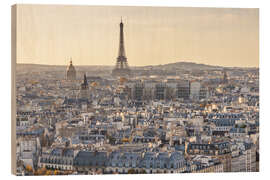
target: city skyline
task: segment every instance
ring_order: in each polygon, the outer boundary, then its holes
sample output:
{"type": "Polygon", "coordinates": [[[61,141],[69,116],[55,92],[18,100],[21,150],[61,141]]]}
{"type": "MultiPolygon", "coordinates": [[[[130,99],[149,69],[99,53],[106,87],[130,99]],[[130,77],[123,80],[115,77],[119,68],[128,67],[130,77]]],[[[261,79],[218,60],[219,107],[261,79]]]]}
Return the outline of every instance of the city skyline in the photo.
{"type": "Polygon", "coordinates": [[[75,66],[85,65],[105,65],[114,66],[116,61],[119,39],[119,23],[122,16],[125,27],[125,43],[128,62],[131,67],[138,66],[156,65],[173,63],[178,62],[192,62],[200,64],[214,65],[228,67],[259,67],[259,20],[259,9],[245,9],[235,8],[231,9],[219,8],[196,8],[164,7],[124,7],[102,6],[82,6],[18,5],[18,37],[17,35],[18,52],[17,63],[36,64],[63,65],[67,65],[71,56],[75,66]]]}
{"type": "Polygon", "coordinates": [[[260,172],[260,75],[258,66],[258,9],[187,8],[135,7],[110,7],[27,5],[13,5],[12,10],[12,100],[11,105],[12,137],[12,173],[19,176],[54,175],[136,174],[255,172],[260,172]],[[32,65],[27,63],[48,65],[32,65]],[[182,59],[189,61],[185,63],[182,59]],[[242,66],[253,66],[248,68],[242,66]]]}

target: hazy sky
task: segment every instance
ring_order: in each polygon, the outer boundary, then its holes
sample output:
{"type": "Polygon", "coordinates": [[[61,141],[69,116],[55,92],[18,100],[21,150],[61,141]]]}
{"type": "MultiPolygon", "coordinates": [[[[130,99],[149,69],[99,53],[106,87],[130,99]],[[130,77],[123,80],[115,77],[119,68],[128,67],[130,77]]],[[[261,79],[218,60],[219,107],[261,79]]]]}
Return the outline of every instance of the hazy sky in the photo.
{"type": "Polygon", "coordinates": [[[130,66],[155,65],[184,61],[216,65],[228,66],[259,67],[259,9],[251,9],[206,8],[150,7],[138,7],[84,6],[40,5],[19,5],[17,16],[17,51],[18,63],[52,64],[61,65],[68,65],[71,56],[75,65],[115,65],[117,56],[119,43],[119,24],[122,15],[124,26],[124,34],[126,54],[130,66]]]}

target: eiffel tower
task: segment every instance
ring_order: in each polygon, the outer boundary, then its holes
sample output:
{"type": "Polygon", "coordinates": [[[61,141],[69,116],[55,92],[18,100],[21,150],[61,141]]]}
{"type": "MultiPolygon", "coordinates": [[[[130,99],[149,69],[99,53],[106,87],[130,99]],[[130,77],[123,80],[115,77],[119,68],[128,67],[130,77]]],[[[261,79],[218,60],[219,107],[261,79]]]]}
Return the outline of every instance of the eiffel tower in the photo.
{"type": "Polygon", "coordinates": [[[123,25],[122,19],[121,17],[120,28],[120,35],[119,48],[117,60],[116,65],[112,72],[112,75],[118,77],[126,77],[131,75],[131,70],[129,68],[125,52],[124,44],[124,40],[123,25]]]}

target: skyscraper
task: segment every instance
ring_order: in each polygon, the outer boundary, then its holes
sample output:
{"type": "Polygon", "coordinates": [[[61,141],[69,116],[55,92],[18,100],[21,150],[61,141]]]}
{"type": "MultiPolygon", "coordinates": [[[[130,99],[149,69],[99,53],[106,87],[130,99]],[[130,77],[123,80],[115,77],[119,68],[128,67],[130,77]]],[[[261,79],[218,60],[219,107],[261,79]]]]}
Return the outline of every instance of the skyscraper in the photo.
{"type": "Polygon", "coordinates": [[[112,72],[112,74],[113,76],[122,77],[130,76],[131,74],[131,70],[129,68],[125,52],[124,43],[124,36],[123,29],[124,25],[121,18],[120,27],[120,33],[119,50],[116,65],[112,72]]]}

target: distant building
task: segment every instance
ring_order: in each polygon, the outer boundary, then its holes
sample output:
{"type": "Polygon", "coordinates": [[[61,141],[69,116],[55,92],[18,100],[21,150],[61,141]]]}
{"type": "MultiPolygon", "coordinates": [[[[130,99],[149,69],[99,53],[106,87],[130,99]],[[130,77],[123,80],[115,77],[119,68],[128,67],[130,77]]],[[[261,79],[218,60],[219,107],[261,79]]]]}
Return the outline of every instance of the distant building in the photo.
{"type": "Polygon", "coordinates": [[[205,85],[200,82],[196,81],[192,82],[190,84],[190,98],[194,100],[199,100],[208,98],[209,94],[208,89],[205,85]]]}
{"type": "MultiPolygon", "coordinates": [[[[190,82],[187,80],[169,80],[166,82],[154,82],[150,81],[140,82],[130,83],[129,82],[128,87],[130,90],[129,98],[136,101],[158,100],[170,100],[177,99],[188,100],[190,97],[190,82]]],[[[208,96],[208,92],[207,88],[202,87],[204,88],[199,88],[196,97],[200,98],[204,98],[208,96]]]]}
{"type": "Polygon", "coordinates": [[[227,84],[228,82],[228,78],[227,73],[224,69],[223,72],[223,81],[222,79],[223,84],[227,84]]]}
{"type": "Polygon", "coordinates": [[[200,101],[202,99],[207,99],[209,95],[209,92],[207,87],[203,85],[202,85],[200,89],[199,96],[200,101]]]}
{"type": "Polygon", "coordinates": [[[48,169],[52,169],[67,170],[73,170],[73,164],[75,152],[71,149],[59,148],[55,148],[57,149],[52,149],[51,152],[43,152],[41,156],[40,157],[38,166],[40,167],[44,167],[48,169]]]}
{"type": "Polygon", "coordinates": [[[234,172],[256,172],[256,151],[255,146],[250,143],[244,143],[243,146],[244,146],[242,150],[237,150],[232,152],[231,167],[231,171],[234,172]]]}
{"type": "Polygon", "coordinates": [[[67,70],[66,79],[69,80],[75,80],[76,78],[76,72],[75,68],[72,63],[72,60],[70,60],[70,64],[67,70]]]}
{"type": "Polygon", "coordinates": [[[223,168],[224,172],[230,172],[231,170],[231,151],[230,147],[231,147],[229,142],[219,142],[217,143],[209,143],[211,144],[205,143],[188,143],[187,148],[187,153],[190,155],[202,155],[209,156],[213,157],[218,158],[223,165],[223,168]]]}
{"type": "Polygon", "coordinates": [[[185,100],[189,99],[190,93],[190,82],[187,80],[184,80],[180,81],[177,85],[177,98],[180,98],[181,100],[181,98],[185,100]]]}
{"type": "Polygon", "coordinates": [[[200,95],[201,83],[196,81],[192,82],[190,84],[190,95],[191,99],[198,100],[200,95]]]}
{"type": "Polygon", "coordinates": [[[41,146],[40,145],[39,138],[29,137],[20,137],[18,141],[19,146],[18,147],[18,154],[20,158],[18,159],[22,160],[23,164],[26,166],[28,165],[32,167],[32,168],[36,168],[38,156],[40,151],[41,146]]]}
{"type": "Polygon", "coordinates": [[[222,163],[221,163],[219,159],[210,157],[211,156],[205,156],[197,155],[199,156],[195,156],[192,160],[192,164],[190,165],[194,167],[189,169],[193,173],[217,173],[224,172],[224,168],[222,163]]]}
{"type": "Polygon", "coordinates": [[[87,81],[86,74],[84,74],[84,79],[82,84],[81,85],[80,94],[80,98],[83,99],[88,99],[90,94],[89,93],[89,86],[87,81]]]}
{"type": "Polygon", "coordinates": [[[144,92],[144,85],[143,83],[139,83],[139,82],[135,84],[134,85],[132,89],[132,98],[137,101],[142,101],[145,93],[144,92]]]}
{"type": "Polygon", "coordinates": [[[160,100],[165,100],[166,96],[166,84],[164,83],[158,83],[157,85],[156,83],[155,90],[155,99],[160,100]]]}
{"type": "Polygon", "coordinates": [[[226,154],[230,153],[230,144],[227,142],[222,142],[220,143],[210,143],[212,144],[204,143],[188,143],[187,149],[187,153],[193,155],[198,155],[196,154],[203,155],[214,156],[219,155],[226,154]]]}
{"type": "Polygon", "coordinates": [[[108,161],[107,154],[107,152],[103,152],[87,151],[79,151],[76,156],[74,160],[74,169],[75,167],[76,171],[80,172],[99,171],[97,170],[104,172],[104,170],[108,161]]]}

